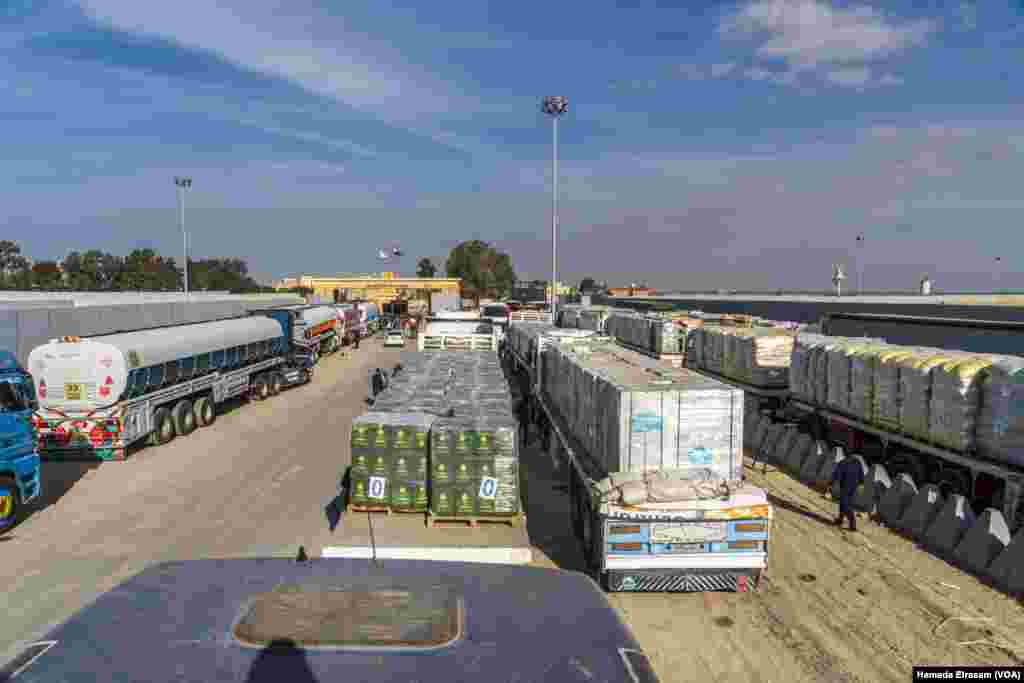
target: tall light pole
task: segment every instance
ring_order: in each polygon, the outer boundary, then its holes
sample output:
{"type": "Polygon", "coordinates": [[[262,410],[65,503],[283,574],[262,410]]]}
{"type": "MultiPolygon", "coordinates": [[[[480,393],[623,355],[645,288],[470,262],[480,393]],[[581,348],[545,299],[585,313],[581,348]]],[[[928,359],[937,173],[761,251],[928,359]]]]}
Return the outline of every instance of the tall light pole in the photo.
{"type": "Polygon", "coordinates": [[[865,242],[864,235],[861,234],[856,237],[857,246],[859,247],[857,256],[858,278],[858,295],[863,295],[863,271],[864,267],[863,258],[863,249],[865,242]]]}
{"type": "Polygon", "coordinates": [[[556,319],[557,296],[557,236],[558,214],[558,158],[557,154],[558,134],[558,118],[568,111],[568,99],[561,96],[548,96],[543,99],[542,106],[542,111],[552,117],[553,127],[553,194],[552,217],[552,254],[551,307],[552,322],[556,319]]]}
{"type": "Polygon", "coordinates": [[[178,189],[177,193],[178,197],[180,223],[183,240],[183,251],[184,259],[183,263],[184,283],[184,293],[187,297],[189,291],[188,254],[188,246],[187,233],[185,227],[185,194],[186,190],[190,189],[192,184],[192,179],[187,177],[174,177],[175,184],[178,189]]]}

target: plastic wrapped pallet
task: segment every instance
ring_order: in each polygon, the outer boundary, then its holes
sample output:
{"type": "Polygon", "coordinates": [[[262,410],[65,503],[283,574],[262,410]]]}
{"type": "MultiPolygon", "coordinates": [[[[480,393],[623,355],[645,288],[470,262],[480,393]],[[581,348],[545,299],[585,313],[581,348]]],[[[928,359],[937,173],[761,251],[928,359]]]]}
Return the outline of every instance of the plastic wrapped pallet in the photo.
{"type": "Polygon", "coordinates": [[[981,397],[976,430],[976,449],[985,457],[1019,467],[1024,466],[1024,359],[1010,356],[1001,356],[996,358],[982,379],[981,397]]]}
{"type": "Polygon", "coordinates": [[[520,510],[518,454],[516,443],[517,424],[514,419],[483,417],[440,419],[431,427],[430,478],[430,510],[433,515],[443,517],[470,517],[505,516],[518,514],[520,510]]]}
{"type": "Polygon", "coordinates": [[[689,334],[687,340],[686,362],[690,367],[703,368],[703,354],[704,336],[706,331],[702,328],[695,328],[689,334]]]}
{"type": "Polygon", "coordinates": [[[694,478],[736,479],[742,472],[743,394],[738,390],[688,370],[673,368],[633,351],[610,347],[596,347],[581,353],[556,347],[545,350],[544,364],[553,379],[542,387],[550,404],[560,415],[580,444],[611,472],[677,469],[694,478]]]}
{"type": "Polygon", "coordinates": [[[929,435],[933,442],[957,451],[973,450],[975,429],[980,399],[981,387],[984,375],[992,365],[992,358],[977,356],[966,356],[939,365],[932,370],[932,390],[929,411],[929,435]]]}
{"type": "Polygon", "coordinates": [[[374,412],[358,416],[353,420],[351,438],[351,466],[349,472],[349,502],[354,505],[387,507],[398,510],[425,511],[427,506],[428,454],[430,428],[436,418],[431,415],[416,413],[392,413],[374,412]]]}
{"type": "Polygon", "coordinates": [[[891,350],[890,346],[883,344],[867,344],[850,356],[850,386],[849,409],[851,414],[868,423],[874,422],[874,415],[875,403],[874,399],[875,385],[875,377],[880,356],[891,350]]]}
{"type": "Polygon", "coordinates": [[[827,352],[828,359],[827,364],[827,405],[834,410],[847,414],[852,414],[851,404],[852,376],[852,370],[851,366],[852,358],[866,347],[865,341],[846,339],[830,347],[827,352]]]}
{"type": "Polygon", "coordinates": [[[787,330],[775,328],[754,330],[736,334],[740,340],[739,348],[744,357],[735,365],[742,371],[742,380],[760,387],[787,387],[789,380],[789,370],[794,342],[794,334],[787,330]]]}
{"type": "Polygon", "coordinates": [[[900,430],[900,404],[901,400],[899,376],[900,362],[913,354],[905,347],[889,346],[878,354],[875,367],[874,380],[872,422],[881,427],[892,430],[900,430]]]}
{"type": "Polygon", "coordinates": [[[907,434],[923,440],[929,440],[929,418],[932,388],[932,370],[943,363],[954,359],[950,352],[938,349],[918,348],[911,350],[910,354],[898,360],[900,388],[900,429],[907,434]]]}
{"type": "Polygon", "coordinates": [[[795,338],[793,348],[791,352],[790,377],[790,390],[796,398],[813,403],[814,399],[814,393],[815,371],[813,357],[814,351],[827,342],[828,337],[822,335],[806,334],[800,334],[795,338]]]}

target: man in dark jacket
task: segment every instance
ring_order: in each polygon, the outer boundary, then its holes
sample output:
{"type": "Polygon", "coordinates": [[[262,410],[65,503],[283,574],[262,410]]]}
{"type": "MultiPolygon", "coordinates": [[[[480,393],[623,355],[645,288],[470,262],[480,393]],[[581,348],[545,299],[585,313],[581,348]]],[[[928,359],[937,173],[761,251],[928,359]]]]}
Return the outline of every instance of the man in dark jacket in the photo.
{"type": "Polygon", "coordinates": [[[359,349],[360,341],[362,335],[358,329],[355,333],[354,346],[357,351],[359,349]]]}
{"type": "Polygon", "coordinates": [[[860,462],[857,458],[850,456],[842,459],[834,469],[831,482],[839,485],[839,514],[834,521],[835,526],[841,526],[844,518],[848,519],[850,531],[856,531],[856,520],[852,504],[853,498],[860,485],[864,483],[865,476],[860,462]]]}

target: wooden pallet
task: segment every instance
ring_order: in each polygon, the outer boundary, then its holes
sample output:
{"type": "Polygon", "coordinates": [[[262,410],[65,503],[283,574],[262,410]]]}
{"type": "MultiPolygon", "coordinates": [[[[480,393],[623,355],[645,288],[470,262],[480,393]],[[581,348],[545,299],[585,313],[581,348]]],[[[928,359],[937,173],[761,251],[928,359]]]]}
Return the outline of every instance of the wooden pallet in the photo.
{"type": "Polygon", "coordinates": [[[373,506],[350,504],[346,508],[346,513],[357,512],[380,513],[384,513],[388,516],[394,515],[410,515],[414,514],[423,515],[425,511],[407,510],[398,510],[385,506],[373,506]]]}
{"type": "Polygon", "coordinates": [[[428,511],[427,516],[427,528],[433,528],[437,525],[452,525],[456,523],[465,524],[472,528],[476,528],[481,524],[503,524],[511,526],[513,528],[518,528],[525,519],[525,515],[522,513],[516,515],[504,516],[464,516],[460,517],[450,516],[438,516],[428,511]]]}

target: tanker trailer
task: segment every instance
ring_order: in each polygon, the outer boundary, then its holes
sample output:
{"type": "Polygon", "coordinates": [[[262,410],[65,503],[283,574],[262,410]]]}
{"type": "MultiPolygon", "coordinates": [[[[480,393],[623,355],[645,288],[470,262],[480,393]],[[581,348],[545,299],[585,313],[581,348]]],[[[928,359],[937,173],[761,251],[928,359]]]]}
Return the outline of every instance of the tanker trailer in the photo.
{"type": "Polygon", "coordinates": [[[283,333],[290,339],[292,349],[297,353],[311,355],[315,364],[320,356],[332,353],[341,345],[337,333],[337,315],[333,306],[323,305],[299,305],[249,311],[252,315],[269,317],[278,322],[283,333]]]}
{"type": "Polygon", "coordinates": [[[278,322],[263,316],[241,318],[85,338],[69,337],[55,339],[34,349],[29,356],[29,370],[35,380],[39,407],[34,418],[41,456],[52,459],[69,459],[82,456],[105,460],[124,459],[127,448],[146,438],[151,445],[160,445],[214,423],[220,404],[233,397],[250,396],[260,401],[280,392],[283,387],[306,382],[312,377],[312,358],[294,353],[278,322]]]}

